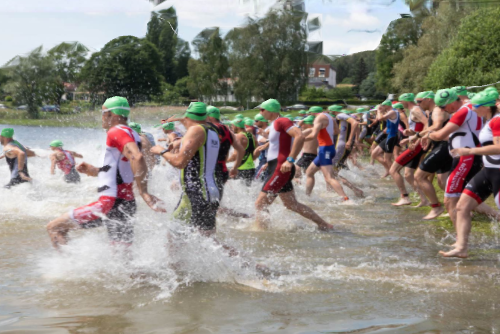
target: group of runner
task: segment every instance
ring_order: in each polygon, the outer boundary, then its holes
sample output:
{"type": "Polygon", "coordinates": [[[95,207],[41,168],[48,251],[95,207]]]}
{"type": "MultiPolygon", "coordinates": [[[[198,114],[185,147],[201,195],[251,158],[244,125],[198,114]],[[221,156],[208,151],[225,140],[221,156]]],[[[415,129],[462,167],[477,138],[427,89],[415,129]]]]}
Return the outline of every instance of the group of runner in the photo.
{"type": "MultiPolygon", "coordinates": [[[[362,168],[357,161],[357,156],[369,149],[372,161],[379,161],[386,171],[384,177],[391,175],[402,196],[393,206],[411,205],[405,181],[419,194],[420,202],[417,207],[430,206],[432,211],[422,219],[434,219],[445,212],[432,183],[436,174],[439,187],[445,191],[444,204],[456,228],[457,241],[449,252],[440,252],[444,256],[467,257],[467,241],[470,231],[472,209],[495,215],[497,211],[481,203],[492,194],[500,209],[500,118],[496,107],[499,97],[497,90],[491,87],[477,94],[468,94],[464,86],[435,92],[405,93],[396,101],[387,100],[370,111],[360,107],[355,111],[347,111],[337,104],[324,109],[316,106],[299,113],[299,117],[281,116],[281,104],[272,98],[260,104],[260,112],[252,119],[237,115],[233,121],[222,121],[219,109],[201,102],[193,102],[182,115],[163,120],[161,126],[166,138],[157,139],[165,146],[156,144],[153,135],[143,132],[140,124],[129,122],[130,108],[126,98],[116,96],[105,101],[102,108],[102,127],[107,131],[106,148],[102,166],[93,166],[84,162],[77,165],[74,158],[84,158],[80,154],[64,149],[61,140],[51,142],[51,174],[56,166],[63,171],[66,182],[80,182],[80,173],[99,178],[98,201],[70,211],[52,221],[46,226],[53,245],[56,249],[68,242],[68,231],[80,228],[91,228],[106,225],[111,242],[129,246],[133,241],[134,230],[132,218],[136,211],[133,182],[138,193],[152,210],[165,213],[163,201],[148,192],[148,178],[161,159],[180,171],[181,198],[173,217],[185,222],[204,235],[214,237],[218,212],[243,217],[232,210],[220,207],[226,183],[231,178],[241,179],[248,186],[261,181],[262,187],[255,203],[256,225],[262,230],[269,226],[269,207],[278,196],[286,208],[315,223],[321,231],[330,231],[334,228],[308,206],[298,202],[293,186],[305,177],[306,194],[310,195],[314,189],[316,174],[321,171],[328,191],[335,191],[343,201],[350,201],[343,186],[350,188],[357,197],[364,197],[364,193],[339,174],[340,169],[348,168],[347,159],[355,166],[362,168]],[[176,124],[181,124],[186,132],[177,131],[176,124]],[[227,162],[234,163],[229,170],[227,162]]],[[[1,131],[0,140],[11,174],[7,188],[29,181],[28,158],[36,154],[14,139],[14,129],[6,128],[1,131]]],[[[231,254],[238,253],[227,246],[231,254]]]]}

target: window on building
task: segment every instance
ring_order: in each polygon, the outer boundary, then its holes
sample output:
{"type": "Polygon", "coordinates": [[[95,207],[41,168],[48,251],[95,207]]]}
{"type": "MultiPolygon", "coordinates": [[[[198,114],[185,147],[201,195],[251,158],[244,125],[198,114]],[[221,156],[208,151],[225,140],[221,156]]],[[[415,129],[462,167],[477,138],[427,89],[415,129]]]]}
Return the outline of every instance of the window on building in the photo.
{"type": "Polygon", "coordinates": [[[320,68],[319,71],[319,77],[323,78],[325,77],[326,69],[324,68],[320,68]]]}
{"type": "Polygon", "coordinates": [[[310,68],[309,77],[315,77],[315,68],[313,67],[310,68]]]}

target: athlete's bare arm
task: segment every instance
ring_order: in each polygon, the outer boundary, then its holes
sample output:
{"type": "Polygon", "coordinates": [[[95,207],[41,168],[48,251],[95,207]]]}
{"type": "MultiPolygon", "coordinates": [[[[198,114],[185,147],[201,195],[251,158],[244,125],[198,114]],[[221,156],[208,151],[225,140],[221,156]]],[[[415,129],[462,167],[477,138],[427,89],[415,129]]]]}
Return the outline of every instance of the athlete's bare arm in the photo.
{"type": "Polygon", "coordinates": [[[347,119],[347,122],[351,124],[351,128],[352,130],[349,137],[348,141],[346,143],[346,148],[350,149],[351,143],[352,143],[354,138],[357,137],[358,131],[359,133],[359,128],[358,126],[359,122],[352,118],[348,118],[350,119],[347,119]]]}
{"type": "Polygon", "coordinates": [[[30,149],[28,148],[26,148],[26,155],[29,157],[35,157],[36,155],[36,153],[30,149]]]}
{"type": "MultiPolygon", "coordinates": [[[[204,144],[206,135],[205,131],[202,127],[198,126],[193,126],[188,129],[184,137],[182,145],[177,153],[167,152],[162,155],[168,163],[174,167],[179,169],[183,169],[187,166],[189,162],[194,156],[200,147],[204,144]]],[[[156,146],[152,149],[152,153],[160,154],[163,147],[156,146]],[[156,151],[161,150],[158,152],[156,151]]]]}
{"type": "Polygon", "coordinates": [[[328,123],[328,119],[323,115],[320,115],[314,119],[313,127],[311,133],[306,136],[308,137],[305,137],[305,141],[310,141],[316,138],[321,130],[327,127],[328,123]]]}
{"type": "Polygon", "coordinates": [[[12,158],[13,158],[17,157],[18,165],[19,176],[24,180],[30,181],[31,179],[23,172],[21,171],[23,170],[25,165],[25,161],[27,154],[16,146],[10,145],[10,150],[6,153],[7,157],[12,158]]]}
{"type": "Polygon", "coordinates": [[[242,161],[245,154],[245,148],[246,146],[241,145],[240,141],[236,140],[236,135],[232,133],[231,132],[231,136],[233,137],[233,142],[232,146],[234,150],[233,154],[235,155],[235,162],[230,172],[230,177],[236,177],[238,173],[238,169],[243,161],[242,161]]]}
{"type": "MultiPolygon", "coordinates": [[[[297,127],[294,126],[289,129],[288,129],[287,133],[294,139],[293,142],[292,148],[289,156],[295,160],[302,149],[305,139],[303,135],[301,130],[297,127]]],[[[291,172],[293,165],[291,162],[287,161],[282,164],[280,171],[283,173],[291,172]]]]}
{"type": "Polygon", "coordinates": [[[67,151],[75,158],[83,158],[83,155],[73,151],[67,151]]]}
{"type": "Polygon", "coordinates": [[[55,175],[55,170],[57,158],[56,159],[56,155],[57,154],[54,153],[50,154],[51,166],[50,170],[51,174],[51,175],[55,175]]]}
{"type": "MultiPolygon", "coordinates": [[[[243,150],[244,152],[248,144],[248,138],[242,133],[238,133],[240,134],[235,134],[235,139],[234,141],[239,143],[242,148],[243,146],[243,150]]],[[[237,152],[235,151],[228,157],[227,162],[235,162],[237,158],[237,152]]],[[[241,158],[243,158],[244,154],[243,155],[241,158]]],[[[240,163],[241,165],[241,160],[240,163]]]]}

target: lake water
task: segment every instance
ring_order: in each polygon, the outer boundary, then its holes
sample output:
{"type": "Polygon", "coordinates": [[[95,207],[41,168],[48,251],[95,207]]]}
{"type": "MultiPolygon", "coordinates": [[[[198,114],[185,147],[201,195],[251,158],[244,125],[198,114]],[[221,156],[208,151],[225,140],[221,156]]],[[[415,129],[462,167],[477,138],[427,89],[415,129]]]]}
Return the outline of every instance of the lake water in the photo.
{"type": "MultiPolygon", "coordinates": [[[[61,173],[51,177],[48,144],[55,139],[62,139],[67,149],[82,153],[85,161],[98,165],[104,145],[105,132],[98,129],[18,127],[15,136],[20,142],[36,150],[40,157],[30,158],[29,167],[34,184],[24,184],[9,190],[0,188],[0,333],[382,333],[497,333],[500,328],[500,278],[497,223],[490,223],[491,234],[474,234],[471,240],[473,256],[467,260],[451,260],[439,258],[436,253],[452,242],[451,236],[437,225],[421,221],[422,213],[408,208],[394,208],[388,204],[399,195],[391,180],[378,180],[379,167],[365,166],[364,170],[353,169],[341,173],[363,189],[369,196],[350,205],[341,204],[340,197],[326,192],[324,180],[319,176],[312,198],[306,198],[303,186],[296,186],[297,197],[344,232],[328,234],[318,232],[314,226],[276,203],[271,209],[272,223],[269,232],[252,231],[253,219],[239,219],[223,216],[218,217],[218,238],[242,251],[241,257],[230,258],[209,240],[191,234],[183,241],[166,239],[167,232],[184,229],[170,216],[179,198],[180,191],[172,186],[178,175],[170,166],[157,166],[150,183],[151,192],[166,201],[169,214],[153,213],[139,198],[136,218],[136,239],[129,259],[109,245],[105,230],[99,229],[72,232],[70,244],[61,253],[52,249],[45,228],[46,223],[70,209],[97,200],[96,179],[82,176],[82,183],[76,186],[64,183],[61,173]],[[274,279],[261,279],[253,270],[241,268],[244,261],[262,263],[284,274],[274,279]]],[[[222,206],[253,214],[253,203],[259,191],[258,184],[249,189],[236,181],[229,181],[222,206]]],[[[10,175],[5,160],[0,160],[0,181],[6,184],[10,175]]]]}

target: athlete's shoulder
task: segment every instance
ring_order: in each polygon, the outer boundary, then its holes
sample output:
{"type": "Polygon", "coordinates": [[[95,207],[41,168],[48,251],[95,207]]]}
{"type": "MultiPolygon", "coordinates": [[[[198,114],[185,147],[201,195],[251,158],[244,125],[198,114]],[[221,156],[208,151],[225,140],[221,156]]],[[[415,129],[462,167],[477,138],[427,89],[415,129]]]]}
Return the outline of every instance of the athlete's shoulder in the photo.
{"type": "Polygon", "coordinates": [[[450,122],[460,126],[465,122],[468,118],[469,113],[474,113],[470,104],[468,105],[464,105],[456,112],[451,116],[450,122]],[[469,105],[470,105],[470,109],[469,106],[469,105]]]}
{"type": "Polygon", "coordinates": [[[498,116],[493,117],[488,124],[492,131],[494,136],[500,136],[500,115],[496,115],[498,116]]]}

